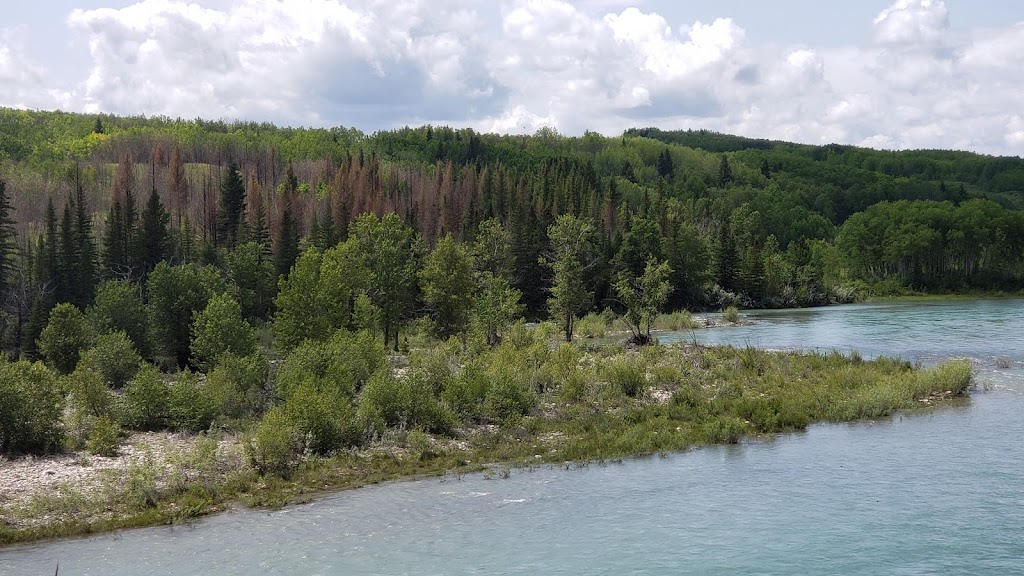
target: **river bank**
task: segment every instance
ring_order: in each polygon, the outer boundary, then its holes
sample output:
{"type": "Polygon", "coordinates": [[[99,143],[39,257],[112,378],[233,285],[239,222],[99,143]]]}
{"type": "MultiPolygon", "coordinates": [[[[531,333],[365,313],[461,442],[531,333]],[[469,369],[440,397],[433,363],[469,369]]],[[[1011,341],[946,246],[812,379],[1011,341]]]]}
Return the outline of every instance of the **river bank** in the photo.
{"type": "Polygon", "coordinates": [[[865,361],[856,356],[767,352],[729,347],[657,346],[637,350],[611,346],[595,350],[559,346],[537,366],[536,402],[526,415],[499,420],[478,417],[446,434],[429,434],[421,430],[389,430],[359,448],[324,456],[307,455],[280,474],[261,474],[246,455],[250,434],[217,432],[195,436],[152,433],[132,436],[115,459],[78,454],[0,463],[0,481],[5,488],[0,505],[0,544],[82,534],[125,527],[181,522],[233,506],[280,506],[309,499],[319,494],[399,478],[490,470],[497,475],[510,466],[607,460],[687,449],[699,445],[740,442],[743,438],[800,430],[814,422],[886,417],[895,412],[935,405],[965,394],[971,384],[971,366],[960,361],[924,371],[892,359],[865,361]]]}

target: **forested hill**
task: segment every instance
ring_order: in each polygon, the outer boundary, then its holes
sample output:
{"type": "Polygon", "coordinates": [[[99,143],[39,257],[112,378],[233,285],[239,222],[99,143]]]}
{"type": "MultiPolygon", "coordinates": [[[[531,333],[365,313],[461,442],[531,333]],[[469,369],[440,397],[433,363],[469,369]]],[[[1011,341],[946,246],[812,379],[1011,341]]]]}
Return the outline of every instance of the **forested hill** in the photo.
{"type": "MultiPolygon", "coordinates": [[[[1024,282],[1024,163],[1020,158],[947,151],[880,151],[841,145],[815,146],[743,138],[704,131],[630,130],[619,136],[566,137],[545,128],[530,136],[506,136],[429,126],[366,134],[354,129],[284,128],[265,123],[125,117],[0,109],[0,180],[6,183],[0,222],[6,341],[18,340],[37,302],[50,306],[60,298],[88,307],[98,281],[118,277],[141,283],[158,264],[209,264],[226,274],[239,246],[255,242],[282,277],[307,247],[329,248],[345,240],[359,215],[395,213],[415,238],[416,269],[440,238],[450,234],[456,242],[475,249],[497,237],[509,256],[505,274],[531,317],[545,318],[558,270],[549,264],[561,248],[548,236],[560,215],[571,215],[588,233],[580,256],[585,296],[574,313],[623,306],[614,285],[624,279],[639,278],[648,263],[668,263],[671,307],[715,308],[732,303],[750,306],[814,305],[850,299],[857,291],[1000,289],[1019,290],[1024,282]]],[[[416,285],[398,314],[403,321],[421,313],[435,314],[416,285]]],[[[271,318],[276,282],[268,282],[261,301],[253,319],[271,318]]]]}

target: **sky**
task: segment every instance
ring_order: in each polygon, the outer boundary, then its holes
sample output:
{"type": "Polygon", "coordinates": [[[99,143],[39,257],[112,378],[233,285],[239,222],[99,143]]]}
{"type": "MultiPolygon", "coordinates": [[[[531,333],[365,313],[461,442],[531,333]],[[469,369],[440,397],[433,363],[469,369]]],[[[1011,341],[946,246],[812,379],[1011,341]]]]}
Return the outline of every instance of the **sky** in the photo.
{"type": "Polygon", "coordinates": [[[482,132],[533,133],[545,126],[570,136],[592,131],[614,136],[631,127],[702,128],[747,136],[820,144],[835,142],[889,149],[938,148],[1024,156],[1024,2],[1013,0],[197,0],[48,0],[7,3],[0,17],[0,106],[96,113],[275,122],[280,125],[355,127],[365,132],[430,123],[473,128],[482,132]]]}

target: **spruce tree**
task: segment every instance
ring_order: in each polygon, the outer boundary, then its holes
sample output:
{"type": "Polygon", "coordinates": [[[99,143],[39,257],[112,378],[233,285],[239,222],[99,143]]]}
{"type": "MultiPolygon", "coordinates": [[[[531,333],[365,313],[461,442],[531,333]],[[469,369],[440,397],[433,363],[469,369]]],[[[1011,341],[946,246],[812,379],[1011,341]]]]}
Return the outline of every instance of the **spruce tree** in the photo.
{"type": "Polygon", "coordinates": [[[14,285],[15,266],[14,259],[17,248],[15,240],[16,238],[15,223],[12,216],[13,209],[6,191],[6,183],[0,179],[0,295],[8,296],[14,285]]]}
{"type": "Polygon", "coordinates": [[[91,214],[88,209],[83,188],[79,182],[76,189],[74,208],[75,208],[73,238],[77,246],[78,259],[74,264],[75,277],[72,285],[74,297],[71,301],[83,309],[91,303],[98,280],[97,275],[97,256],[92,231],[91,214]]]}
{"type": "Polygon", "coordinates": [[[220,194],[218,206],[216,244],[232,248],[239,242],[239,230],[242,224],[242,217],[245,204],[246,191],[237,164],[232,161],[228,167],[220,186],[220,194]]]}
{"type": "Polygon", "coordinates": [[[141,257],[140,264],[140,277],[145,278],[156,266],[160,262],[168,258],[170,246],[168,226],[170,221],[170,215],[165,208],[155,188],[153,188],[150,195],[143,213],[139,239],[141,257]]]}

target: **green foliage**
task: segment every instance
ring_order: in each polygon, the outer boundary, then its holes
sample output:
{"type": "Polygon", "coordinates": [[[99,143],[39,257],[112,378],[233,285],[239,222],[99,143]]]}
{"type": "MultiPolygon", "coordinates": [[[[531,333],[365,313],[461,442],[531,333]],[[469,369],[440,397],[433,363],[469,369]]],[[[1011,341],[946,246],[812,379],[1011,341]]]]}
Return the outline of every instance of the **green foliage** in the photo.
{"type": "Polygon", "coordinates": [[[477,276],[477,294],[472,303],[471,316],[472,322],[483,332],[488,344],[493,346],[498,344],[502,333],[517,320],[521,318],[523,311],[523,306],[521,302],[521,292],[509,285],[508,281],[489,272],[485,272],[477,276]]]}
{"type": "Polygon", "coordinates": [[[454,425],[454,416],[446,406],[439,401],[431,384],[419,374],[411,373],[403,377],[395,377],[385,370],[380,370],[372,376],[361,394],[358,410],[360,420],[365,423],[367,431],[372,435],[381,435],[388,427],[404,429],[420,428],[435,433],[448,433],[454,425]]]}
{"type": "Polygon", "coordinates": [[[721,311],[722,321],[733,324],[738,324],[740,320],[739,313],[739,309],[735,306],[729,306],[721,311]]]}
{"type": "Polygon", "coordinates": [[[69,303],[63,303],[54,307],[50,314],[49,321],[40,336],[38,344],[39,350],[48,365],[61,374],[69,374],[78,364],[81,352],[91,344],[93,337],[93,332],[87,320],[77,307],[69,303]]]}
{"type": "Polygon", "coordinates": [[[183,266],[171,266],[162,261],[150,275],[147,285],[153,340],[157,353],[178,367],[185,367],[190,356],[191,327],[194,315],[205,309],[212,297],[225,291],[223,281],[214,268],[187,264],[183,266]]]}
{"type": "Polygon", "coordinates": [[[131,429],[142,430],[157,430],[165,427],[170,423],[171,403],[171,391],[155,367],[147,364],[143,366],[132,380],[125,387],[120,398],[119,420],[121,425],[131,429]]]}
{"type": "Polygon", "coordinates": [[[86,450],[91,454],[99,456],[112,457],[117,456],[119,451],[122,431],[115,420],[108,415],[98,418],[90,433],[85,446],[86,450]]]}
{"type": "Polygon", "coordinates": [[[45,454],[60,451],[65,433],[62,421],[64,398],[57,380],[53,373],[41,364],[24,362],[8,363],[0,360],[0,453],[7,455],[30,454],[45,454]]]}
{"type": "Polygon", "coordinates": [[[81,354],[80,364],[99,373],[107,384],[115,388],[121,388],[136,375],[142,363],[142,359],[133,346],[132,342],[124,332],[118,331],[100,335],[96,339],[94,347],[81,354]]]}
{"type": "Polygon", "coordinates": [[[302,441],[301,434],[295,424],[282,407],[275,407],[268,411],[260,421],[252,435],[245,444],[246,454],[251,465],[261,474],[287,475],[295,465],[301,452],[302,441]]]}
{"type": "Polygon", "coordinates": [[[294,389],[283,405],[284,412],[291,421],[302,440],[303,450],[316,454],[329,454],[337,450],[354,446],[361,442],[363,430],[357,419],[356,410],[348,396],[336,388],[319,386],[315,381],[307,380],[294,389]]]}
{"type": "Polygon", "coordinates": [[[445,339],[451,336],[464,334],[468,326],[475,287],[472,272],[472,263],[467,246],[456,242],[449,233],[440,239],[434,249],[427,257],[419,274],[419,278],[425,302],[433,309],[435,322],[440,337],[445,339]]]}
{"type": "Polygon", "coordinates": [[[211,297],[205,309],[197,313],[192,324],[192,338],[191,347],[194,365],[208,370],[216,365],[221,356],[229,353],[238,356],[246,356],[256,352],[256,341],[255,330],[242,318],[240,305],[227,292],[211,297]]]}
{"type": "Polygon", "coordinates": [[[349,239],[355,252],[364,256],[368,272],[367,294],[380,312],[380,320],[385,342],[394,342],[394,349],[398,350],[398,323],[411,305],[417,266],[416,258],[417,254],[413,229],[394,213],[388,213],[382,219],[372,214],[362,214],[351,226],[349,239]]]}
{"type": "Polygon", "coordinates": [[[264,247],[256,242],[246,242],[240,244],[227,253],[225,260],[226,272],[231,281],[230,286],[233,295],[240,305],[243,318],[249,320],[268,319],[276,289],[275,277],[272,263],[266,256],[264,247]]]}
{"type": "Polygon", "coordinates": [[[150,352],[149,337],[149,315],[143,301],[139,286],[126,280],[108,280],[99,284],[93,304],[87,311],[87,315],[96,333],[100,335],[120,331],[127,335],[136,351],[144,357],[148,357],[150,352]]]}
{"type": "Polygon", "coordinates": [[[210,390],[200,379],[197,374],[186,372],[179,376],[177,380],[170,388],[170,394],[169,413],[171,426],[178,430],[195,433],[209,429],[217,415],[217,402],[210,390]]]}
{"type": "Polygon", "coordinates": [[[651,341],[650,331],[654,321],[667,300],[671,287],[669,283],[670,270],[667,262],[658,263],[651,258],[647,263],[641,276],[632,276],[630,269],[624,269],[613,287],[626,307],[626,312],[623,317],[632,332],[634,342],[645,344],[651,341]]]}
{"type": "Polygon", "coordinates": [[[627,396],[635,398],[643,394],[647,386],[645,367],[635,359],[622,358],[613,360],[604,366],[605,376],[610,383],[627,396]]]}
{"type": "Polygon", "coordinates": [[[547,230],[553,253],[547,263],[554,273],[554,283],[548,303],[551,316],[562,324],[566,340],[572,341],[574,318],[591,306],[593,295],[585,286],[584,271],[594,263],[593,226],[585,220],[569,215],[561,215],[547,230]]]}
{"type": "Polygon", "coordinates": [[[387,354],[381,341],[366,331],[353,333],[341,329],[327,342],[307,341],[293,351],[282,363],[277,375],[275,391],[278,397],[286,399],[303,383],[312,378],[321,388],[332,388],[350,398],[367,383],[372,375],[386,365],[387,354]]]}
{"type": "Polygon", "coordinates": [[[229,352],[221,355],[215,368],[208,374],[206,386],[215,401],[219,413],[230,418],[241,418],[258,414],[266,401],[268,393],[266,389],[270,368],[267,358],[259,352],[242,357],[237,356],[229,352]]]}
{"type": "Polygon", "coordinates": [[[350,241],[323,252],[311,247],[299,258],[289,276],[281,281],[279,293],[275,300],[276,312],[273,326],[276,344],[284,350],[290,350],[306,339],[325,340],[341,328],[376,328],[365,324],[372,321],[376,312],[368,305],[363,293],[367,284],[368,273],[365,263],[366,255],[360,252],[354,242],[350,241]]]}
{"type": "Polygon", "coordinates": [[[85,443],[99,419],[113,416],[116,398],[104,381],[101,375],[96,370],[81,366],[71,374],[65,377],[65,387],[68,391],[69,425],[70,439],[76,445],[80,446],[85,443]]]}
{"type": "Polygon", "coordinates": [[[486,393],[483,408],[483,414],[488,417],[499,421],[528,414],[538,401],[536,395],[524,379],[513,374],[497,374],[491,373],[491,381],[486,393]]]}

